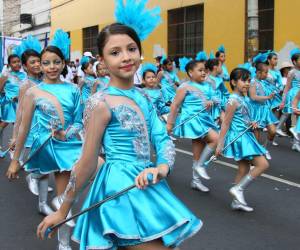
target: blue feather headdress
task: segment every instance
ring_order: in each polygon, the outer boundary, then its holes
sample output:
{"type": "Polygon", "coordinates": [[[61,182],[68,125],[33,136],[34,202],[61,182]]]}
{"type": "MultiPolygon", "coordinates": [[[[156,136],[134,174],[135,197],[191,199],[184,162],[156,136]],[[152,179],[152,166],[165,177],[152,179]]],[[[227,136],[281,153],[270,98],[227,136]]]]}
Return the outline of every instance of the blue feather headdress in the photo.
{"type": "Polygon", "coordinates": [[[238,67],[241,68],[246,69],[250,71],[251,65],[251,63],[247,62],[243,64],[239,64],[238,67]]]}
{"type": "Polygon", "coordinates": [[[186,72],[185,68],[187,64],[191,61],[192,61],[192,58],[182,57],[184,58],[179,58],[179,65],[180,71],[185,72],[186,72]]]}
{"type": "Polygon", "coordinates": [[[210,54],[209,59],[215,59],[215,56],[213,50],[211,50],[210,54]]]}
{"type": "Polygon", "coordinates": [[[198,52],[195,59],[199,61],[207,61],[208,60],[207,55],[205,51],[202,51],[198,52]]]}
{"type": "Polygon", "coordinates": [[[116,20],[120,23],[128,26],[134,29],[138,35],[141,41],[145,40],[154,30],[162,21],[160,15],[161,10],[158,6],[152,9],[146,9],[146,5],[149,0],[126,0],[125,4],[123,0],[115,0],[116,7],[115,10],[115,16],[116,20]]]}
{"type": "Polygon", "coordinates": [[[55,31],[54,38],[50,41],[49,45],[54,46],[60,49],[65,59],[69,59],[70,53],[70,40],[67,33],[62,30],[63,29],[59,29],[55,31]]]}
{"type": "Polygon", "coordinates": [[[37,53],[41,53],[42,49],[40,43],[37,38],[34,37],[30,35],[24,40],[23,40],[21,44],[16,47],[15,47],[13,52],[19,56],[21,58],[23,53],[27,50],[31,49],[37,52],[37,53]]]}
{"type": "Polygon", "coordinates": [[[299,54],[300,54],[300,49],[298,48],[294,48],[294,49],[290,51],[290,57],[291,59],[294,55],[299,54]]]}
{"type": "Polygon", "coordinates": [[[142,66],[141,72],[143,76],[145,72],[150,71],[148,70],[155,72],[156,74],[158,69],[154,64],[150,63],[143,63],[142,66]]]}
{"type": "Polygon", "coordinates": [[[83,56],[80,61],[80,65],[84,65],[90,61],[90,58],[86,56],[83,56]]]}
{"type": "Polygon", "coordinates": [[[265,63],[267,61],[268,53],[268,52],[264,53],[260,53],[256,55],[253,59],[253,62],[257,64],[258,63],[265,63]]]}
{"type": "Polygon", "coordinates": [[[219,46],[218,49],[219,52],[225,53],[225,48],[223,44],[219,46]]]}

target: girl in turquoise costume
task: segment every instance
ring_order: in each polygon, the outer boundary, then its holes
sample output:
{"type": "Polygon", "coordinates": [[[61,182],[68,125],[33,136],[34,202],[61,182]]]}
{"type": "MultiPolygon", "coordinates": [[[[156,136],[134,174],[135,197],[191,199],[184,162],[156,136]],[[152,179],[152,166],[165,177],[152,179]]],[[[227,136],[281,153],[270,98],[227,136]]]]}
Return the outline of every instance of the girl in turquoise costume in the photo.
{"type": "Polygon", "coordinates": [[[90,61],[90,58],[86,56],[83,56],[80,63],[81,64],[81,68],[84,73],[84,76],[79,85],[80,85],[82,98],[84,104],[85,104],[89,97],[93,94],[92,92],[96,90],[97,89],[93,86],[96,84],[96,80],[95,75],[93,69],[93,65],[90,61]]]}
{"type": "Polygon", "coordinates": [[[92,93],[94,93],[102,90],[108,86],[109,82],[109,77],[107,77],[107,71],[106,67],[102,63],[98,63],[96,66],[96,69],[97,79],[96,83],[93,88],[92,93]],[[96,91],[95,89],[96,87],[96,91]]]}
{"type": "Polygon", "coordinates": [[[0,127],[0,151],[3,144],[3,134],[5,129],[9,123],[15,123],[16,117],[16,111],[18,102],[19,90],[22,83],[26,78],[26,74],[20,71],[21,67],[21,62],[19,57],[17,54],[13,54],[8,57],[8,65],[11,69],[7,75],[0,75],[0,94],[1,92],[0,101],[1,116],[0,127]]]}
{"type": "MultiPolygon", "coordinates": [[[[69,54],[69,42],[68,35],[61,30],[57,30],[49,46],[44,49],[41,54],[41,62],[44,79],[40,84],[29,89],[24,96],[23,102],[27,104],[23,108],[22,117],[17,138],[16,147],[13,159],[7,171],[7,178],[12,179],[17,178],[18,172],[20,168],[19,158],[32,123],[32,117],[39,124],[33,136],[33,141],[29,155],[29,160],[25,167],[25,171],[46,175],[54,172],[55,178],[57,195],[52,201],[53,209],[58,210],[62,202],[62,195],[68,183],[73,164],[80,157],[82,146],[82,141],[77,138],[80,138],[79,133],[82,129],[82,103],[79,89],[74,84],[60,81],[60,75],[65,69],[65,60],[69,54]]],[[[66,225],[60,228],[58,236],[60,250],[70,250],[69,241],[70,228],[66,225]]],[[[74,222],[70,220],[69,226],[74,226],[74,222]]]]}
{"type": "MultiPolygon", "coordinates": [[[[258,129],[255,131],[257,139],[260,140],[260,129],[267,128],[268,134],[266,139],[263,146],[267,149],[269,145],[273,142],[276,132],[276,128],[275,124],[279,122],[276,117],[273,113],[268,100],[273,100],[275,93],[266,94],[266,86],[267,84],[266,80],[268,73],[268,66],[265,64],[260,62],[256,64],[256,77],[251,83],[249,94],[251,101],[252,108],[255,110],[254,115],[254,120],[258,122],[258,129]]],[[[269,152],[270,151],[266,151],[266,156],[268,160],[271,160],[271,156],[269,152]]]]}
{"type": "Polygon", "coordinates": [[[191,187],[204,192],[209,192],[208,188],[202,184],[200,177],[206,179],[210,179],[206,171],[205,162],[212,156],[218,140],[217,128],[212,118],[209,113],[209,111],[215,103],[214,92],[211,85],[205,81],[207,75],[205,69],[204,63],[199,61],[193,60],[188,63],[185,68],[190,81],[183,83],[178,89],[174,101],[171,106],[171,110],[167,124],[167,129],[170,134],[172,133],[178,137],[192,139],[193,163],[193,175],[191,187]],[[181,108],[181,113],[177,119],[178,109],[181,108]],[[195,115],[197,115],[190,120],[186,120],[195,115]],[[176,128],[173,130],[174,125],[176,128]]]}
{"type": "Polygon", "coordinates": [[[268,55],[266,64],[269,66],[267,79],[266,80],[268,84],[266,84],[266,94],[268,94],[275,93],[274,98],[268,101],[271,103],[269,105],[273,110],[279,107],[282,100],[282,98],[281,94],[283,90],[284,86],[283,87],[281,72],[277,69],[276,68],[278,61],[278,57],[276,53],[272,51],[271,52],[267,52],[268,55]]]}
{"type": "MultiPolygon", "coordinates": [[[[40,57],[41,47],[37,39],[30,36],[20,44],[18,48],[18,54],[21,59],[23,67],[27,74],[27,78],[22,86],[21,86],[18,98],[19,100],[17,111],[16,121],[14,125],[13,135],[10,144],[10,148],[14,148],[19,130],[20,125],[22,117],[23,110],[25,106],[24,99],[25,94],[28,89],[37,85],[41,83],[41,70],[40,57]]],[[[46,176],[36,173],[30,173],[26,178],[30,190],[34,195],[39,195],[38,210],[41,214],[47,215],[53,212],[51,208],[47,205],[48,185],[48,179],[46,174],[46,176]]],[[[38,125],[36,119],[33,117],[31,124],[31,128],[26,140],[25,147],[27,148],[31,148],[33,141],[33,137],[36,131],[38,125]]]]}
{"type": "Polygon", "coordinates": [[[297,122],[295,127],[294,128],[290,128],[290,130],[292,133],[295,139],[293,150],[300,152],[300,89],[294,99],[293,104],[292,102],[293,113],[297,118],[297,122]]]}
{"type": "MultiPolygon", "coordinates": [[[[40,238],[44,237],[45,230],[50,226],[65,218],[75,199],[77,194],[81,191],[96,170],[98,153],[102,143],[105,149],[106,157],[104,165],[99,169],[83,206],[85,208],[112,194],[136,182],[138,189],[134,189],[119,197],[79,217],[74,232],[73,239],[80,243],[80,249],[107,249],[114,250],[122,248],[130,250],[136,249],[140,250],[149,249],[162,250],[177,246],[184,240],[198,231],[202,224],[171,192],[165,180],[157,181],[166,177],[172,169],[175,154],[174,145],[168,136],[164,125],[160,120],[147,95],[133,85],[134,75],[140,65],[141,49],[141,44],[138,36],[134,29],[120,23],[116,23],[103,28],[98,37],[99,55],[109,70],[111,78],[109,87],[102,92],[98,92],[88,101],[85,116],[86,136],[82,156],[73,169],[69,187],[66,189],[64,202],[60,210],[44,219],[38,227],[37,233],[40,238]],[[156,164],[150,163],[150,140],[154,146],[157,158],[156,164]],[[148,186],[147,176],[149,173],[153,174],[153,185],[148,186]]],[[[133,21],[138,21],[145,15],[139,11],[134,17],[133,21]]],[[[141,1],[126,1],[135,3],[129,8],[140,8],[141,1]]],[[[122,15],[129,14],[125,11],[121,11],[122,15]]],[[[123,6],[123,0],[118,3],[123,6]]],[[[129,18],[133,15],[125,15],[129,18]]]]}
{"type": "MultiPolygon", "coordinates": [[[[280,132],[283,132],[281,128],[289,116],[289,115],[293,114],[292,105],[292,103],[296,95],[300,89],[300,49],[298,48],[294,48],[290,53],[290,57],[294,67],[288,74],[287,81],[285,88],[284,88],[282,101],[280,105],[280,109],[281,109],[283,113],[277,126],[277,131],[276,131],[279,135],[283,134],[280,132]]],[[[295,148],[295,146],[296,142],[294,142],[293,148],[295,148]]]]}
{"type": "Polygon", "coordinates": [[[168,58],[162,57],[161,61],[162,67],[163,70],[159,72],[157,77],[159,82],[161,83],[161,88],[163,95],[164,99],[169,103],[172,103],[174,98],[176,94],[176,90],[179,85],[180,80],[179,79],[174,69],[174,66],[172,60],[168,58]]]}
{"type": "Polygon", "coordinates": [[[241,210],[249,212],[253,211],[253,208],[249,207],[246,202],[243,193],[246,188],[254,179],[262,174],[268,167],[268,163],[264,156],[265,150],[257,141],[252,131],[249,130],[241,136],[225,150],[223,151],[224,146],[226,146],[236,138],[250,126],[254,128],[256,127],[256,123],[252,121],[250,114],[249,107],[245,100],[245,97],[249,89],[250,77],[250,73],[248,70],[241,68],[236,68],[231,73],[230,78],[230,82],[233,92],[229,98],[225,113],[224,121],[223,121],[220,133],[218,145],[216,151],[216,157],[221,154],[225,157],[234,159],[238,164],[238,172],[235,179],[235,185],[230,190],[230,192],[234,198],[234,199],[231,205],[232,209],[237,210],[241,210]],[[252,163],[255,167],[250,170],[250,163],[252,163]]]}
{"type": "Polygon", "coordinates": [[[146,63],[142,65],[142,73],[143,83],[145,87],[143,89],[149,96],[153,104],[156,109],[158,116],[161,116],[170,112],[170,108],[167,104],[163,97],[161,90],[157,87],[157,68],[154,64],[146,63]]]}
{"type": "Polygon", "coordinates": [[[220,61],[221,65],[222,71],[220,75],[222,77],[223,81],[228,81],[230,80],[228,71],[226,66],[225,63],[226,60],[225,49],[224,45],[220,45],[215,55],[216,59],[218,59],[220,61]]]}
{"type": "Polygon", "coordinates": [[[206,63],[206,68],[208,69],[209,73],[207,80],[212,86],[214,90],[216,95],[220,101],[219,105],[214,105],[211,110],[213,119],[220,125],[223,119],[225,107],[228,98],[230,94],[225,85],[222,77],[218,76],[221,74],[222,70],[220,61],[216,59],[209,59],[206,63]]]}

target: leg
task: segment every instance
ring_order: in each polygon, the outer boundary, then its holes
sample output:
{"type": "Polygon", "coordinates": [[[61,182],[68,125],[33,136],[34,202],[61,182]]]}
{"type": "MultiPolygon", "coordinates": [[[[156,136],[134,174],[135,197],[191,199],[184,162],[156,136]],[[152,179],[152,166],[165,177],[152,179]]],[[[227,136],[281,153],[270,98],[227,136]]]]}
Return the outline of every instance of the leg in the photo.
{"type": "Polygon", "coordinates": [[[0,149],[1,151],[1,147],[3,146],[3,141],[4,129],[7,127],[8,123],[1,121],[0,124],[0,149]]]}
{"type": "Polygon", "coordinates": [[[235,179],[234,183],[239,183],[242,178],[248,174],[250,169],[250,165],[248,161],[244,160],[242,160],[238,162],[238,171],[236,176],[235,179]]]}
{"type": "Polygon", "coordinates": [[[54,212],[48,205],[47,203],[48,197],[48,186],[49,176],[47,175],[40,175],[37,179],[38,185],[39,203],[39,204],[38,208],[40,213],[44,215],[48,215],[54,212]]]}
{"type": "Polygon", "coordinates": [[[124,249],[128,250],[160,250],[171,250],[171,248],[165,247],[162,242],[161,240],[153,240],[153,241],[141,244],[134,246],[129,246],[124,249]]]}
{"type": "Polygon", "coordinates": [[[192,141],[192,145],[193,159],[194,161],[198,161],[200,157],[201,152],[203,151],[204,145],[205,145],[203,141],[199,139],[193,139],[192,141]]]}
{"type": "Polygon", "coordinates": [[[260,142],[260,133],[259,129],[255,129],[254,132],[254,134],[258,142],[260,142]]]}
{"type": "Polygon", "coordinates": [[[281,118],[280,116],[279,122],[276,127],[276,133],[281,136],[287,136],[287,135],[282,129],[283,124],[285,123],[289,116],[289,114],[287,113],[282,113],[281,118]]]}
{"type": "Polygon", "coordinates": [[[259,176],[269,168],[269,164],[265,157],[263,156],[257,156],[255,157],[254,157],[253,161],[252,161],[255,167],[250,171],[250,176],[251,174],[252,178],[255,178],[259,176]]]}

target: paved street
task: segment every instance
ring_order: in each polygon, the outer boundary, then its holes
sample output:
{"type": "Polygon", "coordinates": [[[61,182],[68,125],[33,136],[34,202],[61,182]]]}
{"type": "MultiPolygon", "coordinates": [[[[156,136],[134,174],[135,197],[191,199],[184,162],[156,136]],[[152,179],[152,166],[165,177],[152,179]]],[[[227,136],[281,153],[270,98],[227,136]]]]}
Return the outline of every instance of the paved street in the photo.
{"type": "MultiPolygon", "coordinates": [[[[217,163],[213,163],[208,171],[212,179],[208,182],[204,182],[210,187],[211,192],[206,194],[189,189],[192,159],[190,154],[191,150],[190,142],[181,140],[176,142],[177,152],[175,169],[169,179],[169,184],[173,190],[204,223],[202,230],[194,237],[183,244],[180,250],[228,250],[240,249],[247,250],[259,249],[264,250],[280,250],[284,249],[295,250],[299,249],[300,243],[300,166],[299,162],[300,154],[290,150],[290,143],[288,138],[278,138],[279,146],[270,149],[273,158],[266,177],[261,177],[252,184],[246,193],[247,202],[254,207],[255,211],[251,213],[233,212],[230,208],[231,197],[228,192],[236,172],[234,168],[235,163],[224,159],[217,163]]],[[[6,180],[4,176],[9,160],[5,158],[0,160],[0,213],[0,250],[32,250],[41,249],[46,250],[55,249],[57,240],[38,241],[35,236],[35,229],[42,217],[36,212],[37,198],[28,191],[25,180],[25,173],[21,172],[21,178],[13,183],[6,180]]],[[[79,248],[74,244],[74,250],[79,248]]]]}

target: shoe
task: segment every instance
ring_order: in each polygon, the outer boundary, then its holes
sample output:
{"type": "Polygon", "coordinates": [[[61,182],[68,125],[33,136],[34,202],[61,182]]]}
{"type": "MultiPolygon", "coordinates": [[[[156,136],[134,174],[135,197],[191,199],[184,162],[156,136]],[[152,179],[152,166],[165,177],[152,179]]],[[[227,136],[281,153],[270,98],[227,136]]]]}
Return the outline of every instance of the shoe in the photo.
{"type": "Polygon", "coordinates": [[[201,177],[207,180],[210,180],[210,178],[207,173],[206,168],[198,166],[194,168],[195,172],[201,177]]]}
{"type": "Polygon", "coordinates": [[[293,136],[297,141],[299,141],[299,137],[297,132],[295,131],[295,127],[291,127],[290,129],[289,127],[289,130],[293,136]]]}
{"type": "Polygon", "coordinates": [[[58,249],[59,250],[71,250],[73,249],[69,246],[71,245],[64,245],[60,243],[59,242],[58,249]]]}
{"type": "Polygon", "coordinates": [[[294,143],[292,146],[292,150],[299,152],[300,152],[300,145],[298,143],[294,143]]]}
{"type": "Polygon", "coordinates": [[[202,192],[208,192],[210,191],[209,188],[204,185],[203,185],[201,181],[193,180],[192,180],[191,184],[191,188],[197,190],[198,190],[202,192]]]}
{"type": "Polygon", "coordinates": [[[267,150],[265,155],[267,160],[271,160],[272,159],[271,155],[269,151],[268,152],[267,150]]]}
{"type": "Polygon", "coordinates": [[[272,145],[274,146],[278,146],[279,144],[274,140],[273,139],[272,145]]]}
{"type": "Polygon", "coordinates": [[[281,129],[276,129],[276,134],[277,134],[283,137],[287,137],[289,135],[281,129]]]}
{"type": "Polygon", "coordinates": [[[231,204],[231,208],[234,210],[238,210],[248,212],[252,212],[255,210],[251,207],[246,205],[241,204],[241,203],[234,199],[231,204]]]}
{"type": "MultiPolygon", "coordinates": [[[[63,202],[62,198],[60,197],[62,196],[57,196],[55,197],[54,197],[51,203],[53,207],[55,210],[56,212],[59,209],[63,202]]],[[[71,220],[67,222],[66,225],[68,225],[70,227],[74,227],[75,225],[75,224],[74,220],[71,220]]],[[[67,218],[70,218],[72,215],[71,210],[70,210],[67,216],[67,218]]]]}
{"type": "Polygon", "coordinates": [[[239,202],[243,205],[246,205],[247,207],[247,204],[244,197],[243,191],[236,186],[232,187],[229,191],[232,196],[239,202]]]}
{"type": "Polygon", "coordinates": [[[31,174],[30,174],[26,176],[26,180],[28,185],[28,187],[31,192],[32,193],[37,196],[39,195],[38,184],[38,179],[34,178],[32,178],[31,174]]]}
{"type": "Polygon", "coordinates": [[[46,216],[51,214],[54,213],[54,212],[46,202],[39,202],[38,209],[39,213],[40,213],[46,216]]]}
{"type": "Polygon", "coordinates": [[[172,141],[177,141],[177,139],[172,136],[169,136],[172,141]]]}

